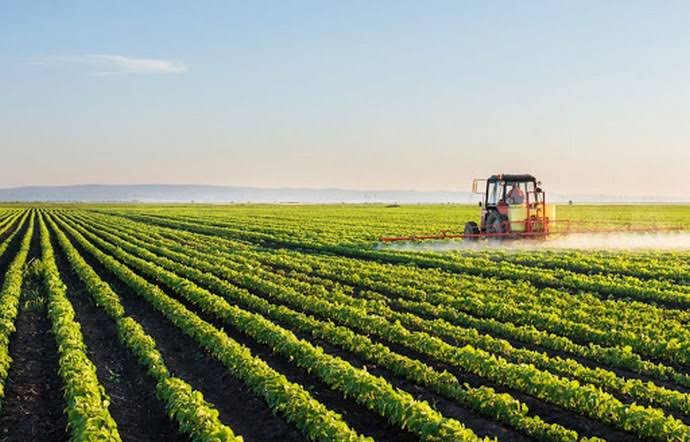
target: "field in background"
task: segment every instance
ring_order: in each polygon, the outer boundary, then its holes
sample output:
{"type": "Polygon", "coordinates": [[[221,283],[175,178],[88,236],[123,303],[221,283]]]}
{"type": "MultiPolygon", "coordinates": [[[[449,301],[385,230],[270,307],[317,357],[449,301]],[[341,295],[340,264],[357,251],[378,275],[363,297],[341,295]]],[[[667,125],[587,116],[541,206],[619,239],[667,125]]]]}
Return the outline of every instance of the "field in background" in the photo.
{"type": "MultiPolygon", "coordinates": [[[[478,219],[477,206],[278,205],[191,206],[115,205],[0,205],[0,440],[120,439],[125,440],[307,440],[457,441],[487,437],[502,440],[690,440],[690,251],[534,250],[457,250],[449,253],[378,246],[377,237],[461,229],[465,221],[478,219]]],[[[606,221],[602,225],[690,227],[690,206],[574,206],[559,206],[559,218],[606,221]]]]}

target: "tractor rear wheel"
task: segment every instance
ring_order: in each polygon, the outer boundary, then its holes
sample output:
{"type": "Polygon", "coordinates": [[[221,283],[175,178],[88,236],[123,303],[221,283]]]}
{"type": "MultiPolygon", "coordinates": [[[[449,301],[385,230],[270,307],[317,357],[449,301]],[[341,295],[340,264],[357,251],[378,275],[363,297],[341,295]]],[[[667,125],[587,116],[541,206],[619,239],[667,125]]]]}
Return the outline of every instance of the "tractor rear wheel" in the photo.
{"type": "Polygon", "coordinates": [[[472,221],[465,223],[465,225],[464,230],[465,240],[475,241],[479,239],[478,236],[471,236],[474,235],[478,235],[480,234],[480,230],[476,222],[472,221]]]}
{"type": "Polygon", "coordinates": [[[496,212],[493,212],[488,215],[486,223],[486,227],[487,231],[491,238],[501,239],[505,237],[510,233],[510,229],[507,217],[496,212]]]}

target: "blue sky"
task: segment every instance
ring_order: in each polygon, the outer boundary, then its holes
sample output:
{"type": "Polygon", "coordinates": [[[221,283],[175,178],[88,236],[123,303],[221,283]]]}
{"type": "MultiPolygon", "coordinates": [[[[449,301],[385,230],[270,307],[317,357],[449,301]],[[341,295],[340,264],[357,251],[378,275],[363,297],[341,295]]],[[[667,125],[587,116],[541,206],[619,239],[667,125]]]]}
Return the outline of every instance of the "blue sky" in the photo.
{"type": "Polygon", "coordinates": [[[690,197],[685,181],[690,164],[690,3],[684,2],[340,2],[15,2],[3,2],[0,18],[0,187],[92,183],[188,183],[274,187],[341,187],[367,189],[468,190],[471,178],[502,171],[531,172],[540,177],[547,188],[558,192],[690,197]]]}

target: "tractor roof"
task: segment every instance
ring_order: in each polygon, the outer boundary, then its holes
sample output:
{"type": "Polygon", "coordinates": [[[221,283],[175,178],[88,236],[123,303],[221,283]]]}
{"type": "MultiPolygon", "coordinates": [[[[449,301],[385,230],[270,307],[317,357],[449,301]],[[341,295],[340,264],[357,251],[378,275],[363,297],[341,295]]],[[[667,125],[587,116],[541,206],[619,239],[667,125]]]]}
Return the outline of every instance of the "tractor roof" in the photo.
{"type": "Polygon", "coordinates": [[[516,182],[533,182],[537,180],[534,176],[527,174],[498,174],[490,176],[488,179],[489,182],[501,181],[516,182]]]}

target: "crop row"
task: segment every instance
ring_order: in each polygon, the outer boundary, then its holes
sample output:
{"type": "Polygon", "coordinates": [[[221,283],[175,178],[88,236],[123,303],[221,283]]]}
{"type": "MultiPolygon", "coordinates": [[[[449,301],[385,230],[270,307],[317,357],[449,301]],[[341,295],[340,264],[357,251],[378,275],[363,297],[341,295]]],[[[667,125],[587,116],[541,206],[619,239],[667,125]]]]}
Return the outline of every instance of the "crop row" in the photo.
{"type": "Polygon", "coordinates": [[[119,259],[158,281],[164,283],[185,299],[263,344],[267,345],[299,366],[318,377],[327,384],[370,409],[377,412],[393,423],[416,434],[424,440],[476,440],[477,436],[458,421],[444,417],[425,402],[417,401],[407,393],[396,389],[383,379],[373,376],[364,370],[355,368],[346,361],[326,353],[306,341],[297,338],[293,333],[254,313],[248,312],[223,300],[194,284],[190,281],[149,262],[126,253],[110,245],[87,232],[83,232],[97,244],[119,259]]]}
{"type": "MultiPolygon", "coordinates": [[[[442,320],[426,320],[414,315],[398,313],[377,302],[368,303],[346,296],[330,292],[321,292],[324,300],[365,307],[368,312],[383,316],[391,322],[399,321],[405,327],[424,331],[451,341],[458,345],[472,345],[503,357],[512,362],[533,364],[537,367],[565,376],[578,379],[650,404],[656,404],[668,409],[690,415],[690,395],[661,387],[635,379],[625,379],[608,370],[589,368],[572,359],[552,358],[543,353],[527,349],[515,348],[507,341],[480,333],[475,329],[454,326],[442,320]]],[[[192,273],[196,280],[208,279],[207,272],[230,279],[249,289],[260,287],[263,295],[286,289],[293,281],[252,267],[250,272],[242,272],[241,266],[235,266],[235,271],[227,267],[233,264],[221,255],[214,254],[213,250],[196,251],[166,242],[155,242],[149,233],[148,243],[133,237],[136,233],[123,228],[121,224],[115,229],[99,223],[98,228],[100,232],[108,231],[112,234],[117,234],[130,244],[148,249],[173,261],[165,261],[170,268],[171,263],[183,263],[190,267],[186,271],[192,273]],[[213,265],[204,261],[213,255],[213,265]]],[[[218,293],[227,289],[221,282],[215,280],[211,287],[218,293]]],[[[152,260],[158,259],[153,255],[146,255],[152,260]]],[[[134,253],[139,253],[141,249],[129,250],[134,253]]]]}
{"type": "MultiPolygon", "coordinates": [[[[393,302],[408,307],[418,305],[425,309],[434,308],[445,313],[443,317],[463,325],[471,325],[492,333],[497,332],[503,336],[561,351],[565,351],[611,365],[687,385],[687,376],[679,374],[669,367],[643,360],[630,350],[634,349],[657,356],[667,354],[669,360],[675,360],[678,356],[674,347],[678,339],[673,336],[665,337],[659,333],[669,334],[669,330],[678,330],[682,325],[668,321],[673,328],[665,327],[661,330],[657,318],[642,315],[637,318],[637,327],[633,330],[622,329],[619,333],[614,327],[599,328],[569,320],[569,316],[595,318],[603,321],[602,317],[611,313],[605,311],[593,316],[587,310],[569,315],[545,312],[543,306],[546,297],[541,293],[525,300],[524,307],[512,305],[506,297],[504,286],[501,295],[480,297],[471,292],[462,297],[449,293],[445,286],[438,284],[432,288],[422,285],[417,289],[411,288],[419,281],[424,281],[428,273],[412,269],[383,266],[336,257],[322,257],[316,258],[293,252],[263,253],[257,258],[271,265],[312,273],[389,294],[393,302]],[[642,325],[654,328],[650,337],[643,340],[642,325]],[[574,344],[569,337],[590,345],[574,344]],[[540,309],[530,308],[538,301],[540,309]]],[[[217,241],[200,238],[195,242],[217,241]]],[[[489,284],[495,287],[495,283],[490,280],[489,284]]]]}
{"type": "MultiPolygon", "coordinates": [[[[367,288],[395,297],[401,297],[414,301],[424,301],[432,304],[452,307],[476,317],[487,318],[533,327],[563,336],[583,344],[594,343],[605,346],[629,347],[640,354],[672,363],[683,364],[690,358],[690,333],[681,321],[671,320],[660,321],[655,314],[638,311],[636,323],[603,326],[592,323],[599,318],[601,323],[606,323],[605,313],[595,315],[574,303],[570,309],[559,314],[542,308],[541,302],[552,296],[559,296],[558,292],[550,293],[543,291],[531,295],[523,294],[518,302],[511,302],[510,287],[488,278],[485,282],[473,282],[477,289],[468,288],[459,293],[445,286],[437,284],[415,288],[414,281],[425,281],[417,276],[423,273],[417,269],[380,266],[373,271],[368,264],[352,260],[346,261],[341,258],[329,258],[324,261],[337,261],[342,264],[336,272],[331,265],[311,261],[308,257],[302,260],[313,268],[315,274],[336,279],[344,283],[367,288]],[[483,290],[486,285],[494,287],[494,293],[490,294],[483,290]],[[533,309],[533,305],[539,305],[540,309],[533,309]]],[[[291,265],[285,256],[293,256],[295,252],[282,252],[276,255],[264,254],[264,260],[272,265],[291,265]]]]}
{"type": "MultiPolygon", "coordinates": [[[[454,347],[425,333],[409,331],[399,324],[392,324],[351,307],[327,305],[312,299],[305,299],[300,303],[314,309],[316,305],[331,309],[330,314],[351,326],[399,344],[408,346],[419,352],[458,366],[466,370],[500,383],[524,390],[528,393],[559,405],[599,419],[646,437],[664,437],[674,435],[687,435],[687,429],[680,421],[664,416],[662,411],[642,407],[635,405],[626,406],[614,398],[589,385],[581,385],[538,370],[533,367],[510,363],[500,358],[496,358],[481,350],[468,346],[461,348],[454,347]]],[[[151,266],[148,262],[131,256],[101,240],[92,237],[102,247],[130,262],[136,262],[140,269],[149,266],[152,275],[166,273],[159,267],[151,266]]],[[[221,317],[226,317],[231,313],[225,312],[221,317]]],[[[144,251],[139,251],[138,256],[144,251]]]]}
{"type": "Polygon", "coordinates": [[[127,316],[118,296],[83,259],[62,232],[48,219],[55,235],[72,268],[85,285],[89,294],[100,308],[104,309],[110,318],[115,321],[119,339],[146,369],[148,374],[155,380],[158,397],[163,401],[170,416],[177,421],[181,432],[189,434],[192,440],[200,442],[213,440],[218,442],[243,440],[234,435],[231,429],[220,422],[218,411],[209,403],[204,400],[200,392],[193,390],[191,386],[181,379],[171,375],[154,341],[135,320],[127,316]]]}
{"type": "MultiPolygon", "coordinates": [[[[344,256],[354,258],[362,268],[362,260],[397,264],[396,273],[404,272],[406,267],[411,271],[416,271],[419,266],[438,274],[437,265],[442,269],[462,272],[462,281],[467,280],[474,293],[482,287],[495,293],[499,283],[503,298],[516,298],[522,302],[527,302],[533,287],[511,282],[523,280],[522,272],[517,270],[505,273],[496,270],[491,263],[479,262],[474,265],[470,263],[460,268],[453,263],[448,263],[445,258],[437,256],[419,256],[405,253],[346,246],[321,246],[317,244],[301,243],[299,239],[291,238],[287,240],[272,236],[268,233],[247,233],[247,227],[220,228],[178,220],[144,217],[153,223],[204,234],[236,239],[258,237],[264,245],[287,245],[296,249],[344,256]],[[488,279],[483,273],[484,269],[488,272],[499,272],[488,279]],[[474,273],[475,277],[468,280],[467,276],[474,273]],[[499,276],[501,281],[494,281],[499,276]]],[[[688,312],[677,310],[665,310],[647,304],[622,302],[601,302],[593,296],[579,293],[575,296],[560,290],[539,290],[538,298],[541,311],[547,312],[550,307],[562,309],[579,309],[587,314],[579,315],[577,321],[588,321],[588,328],[600,328],[603,333],[608,333],[622,320],[634,324],[648,324],[646,332],[655,333],[660,328],[652,325],[651,316],[655,318],[666,318],[670,313],[671,319],[690,320],[688,312]],[[607,318],[612,315],[616,318],[614,323],[613,317],[607,324],[607,318]],[[609,304],[616,307],[609,310],[609,304]],[[593,311],[595,306],[600,311],[593,311]],[[600,310],[606,310],[606,315],[600,310]],[[621,317],[624,312],[627,316],[621,317]]],[[[690,334],[685,327],[676,327],[673,331],[680,342],[690,342],[690,334]]],[[[667,340],[652,336],[649,340],[650,344],[656,346],[655,350],[662,352],[666,350],[658,347],[658,342],[667,340]]],[[[680,348],[681,363],[685,361],[684,349],[680,348]]],[[[557,311],[551,311],[554,315],[565,316],[557,311]]],[[[428,277],[426,274],[423,282],[427,284],[428,277]]],[[[573,278],[586,277],[574,274],[573,278]]],[[[535,273],[534,269],[524,271],[535,273]]],[[[410,278],[409,282],[413,282],[415,278],[410,278]]],[[[548,275],[544,276],[559,281],[548,275]]]]}
{"type": "MultiPolygon", "coordinates": [[[[265,299],[238,288],[220,279],[238,275],[229,268],[211,265],[201,260],[187,257],[185,253],[175,252],[173,246],[169,249],[151,244],[147,248],[173,260],[160,259],[147,253],[140,255],[142,249],[131,250],[139,256],[145,256],[157,263],[211,289],[215,293],[223,295],[228,301],[260,313],[271,319],[353,353],[369,362],[385,368],[411,381],[428,387],[438,394],[449,398],[522,431],[529,435],[542,440],[576,440],[576,433],[554,424],[546,424],[540,418],[527,416],[527,407],[507,394],[498,394],[488,387],[470,388],[461,385],[457,378],[448,372],[439,372],[419,361],[393,352],[385,345],[372,342],[370,338],[354,333],[350,329],[300,313],[284,306],[270,303],[265,299]]],[[[128,241],[135,246],[141,242],[129,236],[128,241]]],[[[254,286],[260,284],[257,279],[246,276],[253,281],[254,286]]],[[[187,254],[195,255],[198,253],[187,250],[187,254]]]]}
{"type": "Polygon", "coordinates": [[[160,289],[132,271],[125,265],[97,248],[78,232],[58,218],[59,228],[66,230],[78,244],[98,261],[185,333],[194,339],[205,349],[228,368],[233,375],[247,384],[256,395],[263,398],[275,413],[283,415],[289,422],[293,422],[303,433],[313,440],[368,440],[356,434],[343,420],[341,416],[328,409],[300,386],[289,381],[281,374],[272,369],[262,360],[252,355],[249,349],[233,340],[220,330],[206,322],[190,311],[181,303],[169,297],[160,289]]]}
{"type": "MultiPolygon", "coordinates": [[[[9,353],[9,345],[12,334],[16,331],[15,326],[15,320],[17,316],[20,297],[23,279],[23,269],[28,255],[32,237],[34,224],[34,216],[33,212],[29,217],[28,224],[18,252],[10,264],[5,274],[3,284],[0,290],[0,407],[5,398],[5,385],[12,360],[9,353]]],[[[10,242],[11,238],[7,238],[4,243],[10,242]]]]}
{"type": "Polygon", "coordinates": [[[47,308],[53,334],[57,342],[59,361],[59,373],[63,381],[68,427],[71,441],[97,440],[121,441],[117,426],[109,411],[109,398],[97,377],[95,366],[88,357],[79,324],[75,320],[75,313],[66,293],[66,288],[59,275],[47,228],[42,218],[39,216],[40,239],[45,289],[47,293],[47,308]]]}
{"type": "MultiPolygon", "coordinates": [[[[537,269],[504,261],[495,262],[483,257],[471,257],[456,254],[442,257],[435,255],[421,256],[417,253],[383,250],[368,250],[357,245],[325,243],[302,235],[297,231],[272,229],[268,227],[258,227],[249,220],[244,224],[233,222],[212,221],[206,218],[196,216],[184,222],[159,217],[153,219],[157,223],[174,223],[183,228],[215,234],[230,235],[249,241],[292,248],[308,249],[348,256],[400,263],[405,262],[485,277],[495,277],[528,281],[540,287],[565,288],[575,290],[588,290],[604,296],[610,295],[682,306],[690,306],[690,292],[679,291],[675,286],[664,281],[642,280],[631,276],[603,275],[595,274],[589,275],[575,272],[563,267],[548,269],[537,269]]],[[[127,215],[153,221],[151,216],[127,215]]]]}
{"type": "MultiPolygon", "coordinates": [[[[662,255],[657,252],[653,255],[648,255],[643,261],[637,253],[636,260],[630,254],[617,254],[586,251],[530,251],[530,253],[512,253],[503,251],[486,250],[479,252],[462,252],[471,256],[479,254],[494,261],[505,261],[532,267],[556,269],[561,268],[566,268],[579,273],[615,274],[643,279],[668,281],[673,283],[686,285],[690,284],[690,267],[682,259],[663,259],[662,255]]],[[[683,288],[684,292],[690,288],[683,288]]],[[[679,288],[677,284],[673,287],[679,288]]]]}
{"type": "MultiPolygon", "coordinates": [[[[415,271],[408,276],[400,271],[413,272],[413,269],[402,269],[351,260],[338,257],[312,257],[293,252],[259,253],[239,248],[233,255],[234,260],[240,254],[271,265],[313,274],[388,294],[382,301],[411,312],[426,315],[432,313],[457,325],[468,326],[493,334],[558,351],[563,351],[615,367],[633,371],[665,381],[669,380],[684,385],[690,385],[688,376],[677,372],[668,366],[644,360],[630,350],[634,348],[639,350],[644,342],[658,346],[669,340],[653,336],[643,342],[640,338],[640,329],[618,333],[594,328],[571,321],[556,314],[547,314],[540,309],[512,307],[502,295],[498,298],[470,296],[459,297],[447,292],[446,286],[437,285],[432,289],[423,285],[418,289],[411,288],[417,281],[423,281],[429,272],[415,271]],[[575,343],[565,335],[589,343],[585,345],[575,343]],[[516,325],[506,320],[511,319],[525,325],[516,325]],[[534,329],[533,324],[546,330],[534,329]],[[566,336],[556,335],[554,330],[566,336]],[[605,346],[591,342],[593,340],[605,346]],[[611,347],[611,343],[619,345],[611,347]]],[[[203,244],[212,250],[219,251],[228,250],[224,240],[206,237],[198,237],[185,244],[188,250],[203,244]]],[[[538,298],[527,299],[526,306],[543,301],[544,295],[538,298]]],[[[637,321],[660,324],[652,318],[640,317],[637,321]]],[[[185,237],[180,231],[168,236],[178,240],[185,237]]],[[[664,349],[673,350],[667,344],[664,349]]],[[[577,317],[588,315],[584,312],[577,317]]]]}

